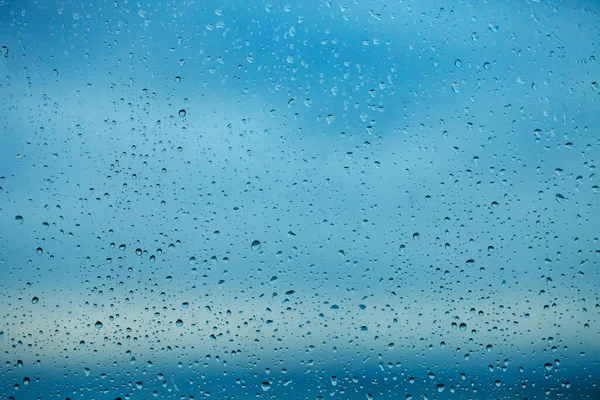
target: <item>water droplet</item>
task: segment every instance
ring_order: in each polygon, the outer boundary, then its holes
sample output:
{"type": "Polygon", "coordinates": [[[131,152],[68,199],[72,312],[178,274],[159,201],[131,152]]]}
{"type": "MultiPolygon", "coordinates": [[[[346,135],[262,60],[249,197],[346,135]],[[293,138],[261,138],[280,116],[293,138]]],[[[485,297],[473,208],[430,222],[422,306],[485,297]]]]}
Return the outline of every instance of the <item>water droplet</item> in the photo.
{"type": "Polygon", "coordinates": [[[4,56],[2,57],[7,57],[9,52],[9,50],[7,46],[1,46],[0,51],[0,55],[4,56]]]}
{"type": "Polygon", "coordinates": [[[126,250],[126,246],[125,244],[121,244],[119,247],[119,250],[122,251],[126,250]]]}
{"type": "Polygon", "coordinates": [[[456,59],[455,62],[455,66],[460,68],[462,65],[462,61],[460,59],[456,59]]]}
{"type": "Polygon", "coordinates": [[[560,203],[562,203],[566,200],[564,196],[562,194],[558,193],[555,196],[556,200],[560,203]]]}
{"type": "Polygon", "coordinates": [[[261,383],[261,387],[263,391],[268,391],[270,388],[270,383],[265,381],[261,383]]]}
{"type": "Polygon", "coordinates": [[[17,215],[16,217],[15,215],[15,221],[16,225],[22,225],[24,223],[24,219],[21,215],[17,215]]]}
{"type": "Polygon", "coordinates": [[[142,250],[139,248],[138,247],[135,251],[135,253],[137,256],[141,256],[142,254],[142,250]]]}
{"type": "Polygon", "coordinates": [[[491,68],[491,64],[489,62],[485,62],[483,65],[484,69],[489,70],[491,68]]]}
{"type": "Polygon", "coordinates": [[[32,304],[37,304],[39,302],[39,298],[37,297],[33,297],[31,301],[32,304]]]}
{"type": "Polygon", "coordinates": [[[260,250],[261,246],[261,242],[257,240],[254,240],[251,245],[251,249],[256,251],[260,250]]]}
{"type": "Polygon", "coordinates": [[[186,111],[184,109],[180,109],[178,113],[181,118],[185,117],[186,115],[186,111]]]}
{"type": "Polygon", "coordinates": [[[470,259],[466,261],[466,265],[470,267],[472,267],[475,263],[476,262],[472,259],[470,259]]]}
{"type": "Polygon", "coordinates": [[[544,364],[544,366],[547,371],[551,371],[553,367],[553,364],[551,363],[548,363],[544,364]]]}
{"type": "Polygon", "coordinates": [[[95,322],[94,326],[96,329],[101,329],[103,326],[102,322],[98,321],[96,321],[96,324],[95,322]]]}
{"type": "Polygon", "coordinates": [[[57,69],[53,69],[52,74],[52,75],[56,77],[57,75],[58,77],[58,71],[57,69]]]}
{"type": "Polygon", "coordinates": [[[466,332],[467,327],[466,323],[462,323],[459,325],[459,329],[464,332],[465,330],[466,332]]]}
{"type": "Polygon", "coordinates": [[[456,94],[460,93],[460,84],[457,82],[453,82],[452,85],[452,89],[456,94]]]}
{"type": "Polygon", "coordinates": [[[444,384],[438,384],[437,387],[438,392],[440,392],[440,393],[444,391],[444,384]]]}
{"type": "Polygon", "coordinates": [[[179,327],[183,326],[183,321],[180,319],[179,318],[176,322],[176,326],[179,327]]]}
{"type": "Polygon", "coordinates": [[[181,78],[180,76],[176,76],[175,79],[176,82],[179,83],[181,82],[181,78]]]}
{"type": "Polygon", "coordinates": [[[40,247],[39,246],[36,250],[36,253],[39,255],[43,254],[43,249],[40,247]]]}
{"type": "Polygon", "coordinates": [[[420,240],[420,234],[417,232],[413,234],[413,239],[416,240],[420,240]]]}

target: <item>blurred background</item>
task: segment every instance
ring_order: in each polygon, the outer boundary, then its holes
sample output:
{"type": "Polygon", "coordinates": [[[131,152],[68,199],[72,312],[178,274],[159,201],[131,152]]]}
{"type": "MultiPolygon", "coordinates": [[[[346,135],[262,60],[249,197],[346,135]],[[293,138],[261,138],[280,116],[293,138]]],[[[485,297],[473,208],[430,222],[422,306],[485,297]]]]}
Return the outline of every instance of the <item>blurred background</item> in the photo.
{"type": "Polygon", "coordinates": [[[600,152],[599,4],[594,1],[241,1],[3,1],[0,10],[0,399],[282,398],[287,399],[467,399],[600,398],[599,258],[600,212],[596,166],[600,152]]]}

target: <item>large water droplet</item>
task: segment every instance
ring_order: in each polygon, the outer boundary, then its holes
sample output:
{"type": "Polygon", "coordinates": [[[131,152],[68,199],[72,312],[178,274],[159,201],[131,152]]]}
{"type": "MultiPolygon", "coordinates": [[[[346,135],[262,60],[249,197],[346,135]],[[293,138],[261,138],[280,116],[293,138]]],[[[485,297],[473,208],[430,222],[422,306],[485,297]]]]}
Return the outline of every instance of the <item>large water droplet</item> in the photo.
{"type": "Polygon", "coordinates": [[[95,322],[94,326],[96,329],[101,329],[103,326],[102,322],[98,321],[96,321],[96,324],[95,322]]]}
{"type": "Polygon", "coordinates": [[[18,215],[16,216],[15,217],[15,221],[16,225],[21,225],[24,223],[24,219],[23,216],[19,215],[18,215]]]}
{"type": "Polygon", "coordinates": [[[256,251],[260,250],[261,246],[261,242],[257,240],[254,240],[251,245],[251,249],[256,251]]]}

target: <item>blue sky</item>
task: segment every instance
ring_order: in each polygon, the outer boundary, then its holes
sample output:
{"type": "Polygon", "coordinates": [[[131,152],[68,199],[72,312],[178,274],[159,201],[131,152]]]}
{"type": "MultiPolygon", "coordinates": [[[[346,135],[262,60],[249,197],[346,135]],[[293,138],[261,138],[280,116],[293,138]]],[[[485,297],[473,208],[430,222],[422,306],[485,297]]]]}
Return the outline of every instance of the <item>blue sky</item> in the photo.
{"type": "MultiPolygon", "coordinates": [[[[403,362],[406,372],[390,390],[410,389],[409,376],[428,379],[421,366],[444,371],[446,386],[460,386],[459,371],[472,371],[482,386],[496,387],[487,366],[510,360],[510,378],[494,389],[499,397],[518,386],[518,365],[527,365],[530,379],[544,379],[544,364],[557,361],[553,385],[583,368],[597,369],[598,347],[598,182],[595,171],[598,153],[598,6],[593,2],[479,2],[455,4],[448,2],[304,2],[300,3],[188,2],[143,5],[139,3],[6,3],[1,7],[0,44],[9,50],[1,61],[0,232],[0,312],[0,349],[8,356],[2,379],[9,386],[21,378],[7,370],[18,358],[30,364],[43,357],[56,365],[96,365],[89,374],[96,377],[113,362],[158,359],[166,370],[208,354],[224,359],[238,353],[267,365],[281,364],[299,376],[306,372],[308,358],[316,359],[326,375],[365,360],[364,375],[377,377],[380,362],[403,362]]],[[[232,374],[265,369],[231,361],[232,374]]],[[[594,371],[576,386],[588,392],[598,376],[594,371]]],[[[436,396],[439,376],[418,389],[436,396]]],[[[301,386],[273,384],[273,392],[301,391],[301,386]]],[[[261,376],[247,378],[249,387],[260,390],[261,376]]]]}

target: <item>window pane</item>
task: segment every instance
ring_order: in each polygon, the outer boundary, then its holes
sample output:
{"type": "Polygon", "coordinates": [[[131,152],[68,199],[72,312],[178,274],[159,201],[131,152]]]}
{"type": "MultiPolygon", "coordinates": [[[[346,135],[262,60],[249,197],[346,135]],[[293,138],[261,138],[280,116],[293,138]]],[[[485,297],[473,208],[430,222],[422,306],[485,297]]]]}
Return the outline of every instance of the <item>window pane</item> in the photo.
{"type": "Polygon", "coordinates": [[[251,399],[401,399],[600,398],[599,255],[598,157],[600,116],[599,3],[594,1],[469,2],[441,1],[126,1],[0,1],[0,397],[10,399],[251,399]]]}

